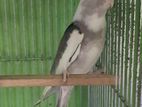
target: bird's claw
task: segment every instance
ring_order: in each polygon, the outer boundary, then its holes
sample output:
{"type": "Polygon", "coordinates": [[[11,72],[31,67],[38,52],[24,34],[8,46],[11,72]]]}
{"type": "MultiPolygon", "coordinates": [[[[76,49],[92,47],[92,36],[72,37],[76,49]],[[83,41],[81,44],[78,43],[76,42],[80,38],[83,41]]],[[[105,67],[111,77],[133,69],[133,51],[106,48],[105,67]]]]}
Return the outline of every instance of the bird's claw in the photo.
{"type": "Polygon", "coordinates": [[[64,73],[63,71],[63,82],[66,82],[68,77],[69,77],[69,72],[65,71],[64,73]]]}

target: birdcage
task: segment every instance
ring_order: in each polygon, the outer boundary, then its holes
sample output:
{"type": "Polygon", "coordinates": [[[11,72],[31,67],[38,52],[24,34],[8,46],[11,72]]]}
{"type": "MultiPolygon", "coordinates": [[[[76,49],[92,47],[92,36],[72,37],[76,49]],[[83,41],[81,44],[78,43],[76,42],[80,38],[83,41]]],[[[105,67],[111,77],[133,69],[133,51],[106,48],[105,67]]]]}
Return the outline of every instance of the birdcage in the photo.
{"type": "MultiPolygon", "coordinates": [[[[57,50],[58,44],[66,28],[72,20],[74,14],[80,0],[0,0],[0,75],[43,75],[48,74],[57,50]]],[[[104,69],[106,74],[113,75],[119,77],[115,85],[76,86],[72,93],[71,97],[69,101],[68,107],[142,107],[142,40],[142,9],[141,0],[115,0],[113,8],[109,10],[106,16],[107,25],[106,26],[106,38],[105,47],[103,52],[97,64],[96,63],[97,68],[104,69]]],[[[39,97],[42,91],[43,91],[43,87],[5,87],[7,88],[1,87],[0,90],[0,107],[32,107],[34,103],[39,97]]],[[[56,96],[53,95],[37,107],[55,107],[56,103],[56,96]]]]}

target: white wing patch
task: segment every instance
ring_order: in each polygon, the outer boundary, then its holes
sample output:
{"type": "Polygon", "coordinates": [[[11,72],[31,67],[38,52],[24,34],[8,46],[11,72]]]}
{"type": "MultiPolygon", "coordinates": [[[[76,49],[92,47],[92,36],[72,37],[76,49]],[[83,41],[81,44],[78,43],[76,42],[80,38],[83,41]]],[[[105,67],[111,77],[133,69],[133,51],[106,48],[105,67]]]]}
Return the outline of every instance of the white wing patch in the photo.
{"type": "Polygon", "coordinates": [[[81,44],[80,43],[82,42],[84,35],[85,34],[80,34],[78,30],[74,30],[70,35],[70,37],[68,41],[67,42],[67,46],[64,52],[64,53],[61,58],[59,62],[58,66],[56,70],[56,74],[60,74],[67,69],[70,64],[75,60],[80,52],[81,44]],[[69,61],[70,59],[71,57],[71,61],[69,61]]]}

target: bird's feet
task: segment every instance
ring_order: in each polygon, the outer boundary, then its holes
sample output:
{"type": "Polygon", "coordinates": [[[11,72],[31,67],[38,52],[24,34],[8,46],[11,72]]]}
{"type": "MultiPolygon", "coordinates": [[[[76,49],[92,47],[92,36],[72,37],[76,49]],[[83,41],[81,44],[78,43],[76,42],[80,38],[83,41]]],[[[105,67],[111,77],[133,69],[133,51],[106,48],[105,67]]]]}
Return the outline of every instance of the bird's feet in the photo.
{"type": "Polygon", "coordinates": [[[69,77],[69,72],[68,71],[64,71],[63,74],[63,82],[66,82],[68,77],[69,77]]]}

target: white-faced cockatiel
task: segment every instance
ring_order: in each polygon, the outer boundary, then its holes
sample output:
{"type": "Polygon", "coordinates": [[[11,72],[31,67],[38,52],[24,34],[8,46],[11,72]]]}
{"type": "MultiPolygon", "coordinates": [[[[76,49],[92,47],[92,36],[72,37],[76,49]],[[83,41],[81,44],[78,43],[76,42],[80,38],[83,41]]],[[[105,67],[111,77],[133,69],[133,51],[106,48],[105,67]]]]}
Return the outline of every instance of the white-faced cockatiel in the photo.
{"type": "MultiPolygon", "coordinates": [[[[105,15],[108,9],[113,6],[113,0],[80,0],[80,2],[72,22],[65,31],[64,35],[60,42],[56,56],[53,64],[51,70],[51,74],[62,74],[65,72],[69,74],[86,74],[93,71],[93,67],[97,61],[103,49],[105,41],[105,25],[106,27],[105,15]]],[[[46,87],[40,99],[36,104],[38,104],[42,101],[49,97],[52,93],[57,93],[58,96],[57,101],[57,106],[55,107],[67,107],[67,103],[70,95],[73,88],[73,86],[67,86],[53,87],[50,86],[46,87]]]]}

